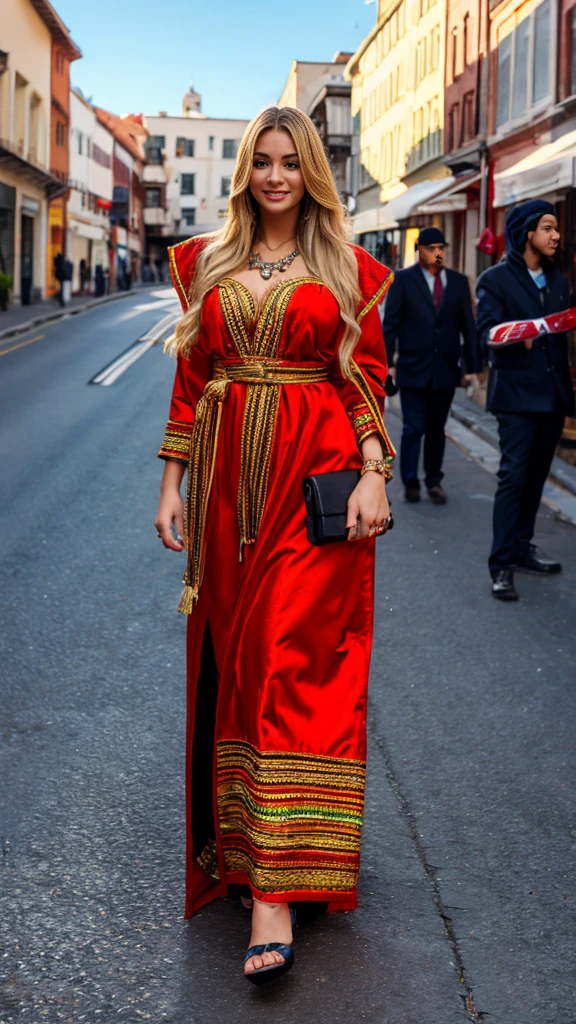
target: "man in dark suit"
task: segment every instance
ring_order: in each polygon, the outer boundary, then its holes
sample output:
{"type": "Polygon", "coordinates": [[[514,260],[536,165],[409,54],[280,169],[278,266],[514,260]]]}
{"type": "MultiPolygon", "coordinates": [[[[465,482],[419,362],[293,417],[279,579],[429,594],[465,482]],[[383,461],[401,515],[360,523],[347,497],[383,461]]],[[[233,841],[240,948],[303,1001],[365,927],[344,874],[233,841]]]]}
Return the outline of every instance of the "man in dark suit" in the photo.
{"type": "Polygon", "coordinates": [[[444,266],[446,245],[442,232],[436,228],[426,228],[420,231],[417,244],[418,263],[397,273],[386,300],[383,327],[391,372],[400,390],[403,419],[400,456],[400,470],[407,502],[420,501],[418,470],[421,441],[424,436],[424,460],[425,482],[430,498],[435,504],[445,504],[447,499],[441,484],[445,439],[444,429],[456,388],[460,383],[470,383],[471,377],[461,378],[461,334],[464,339],[466,373],[470,375],[479,372],[481,362],[468,282],[465,276],[444,266]],[[394,370],[394,358],[397,351],[397,364],[394,370]]]}
{"type": "MultiPolygon", "coordinates": [[[[545,558],[532,543],[536,517],[543,489],[566,416],[574,411],[574,398],[569,370],[567,335],[562,333],[551,333],[499,347],[489,347],[489,374],[487,408],[496,415],[499,427],[501,458],[493,518],[493,542],[489,561],[493,595],[500,600],[516,600],[518,596],[514,586],[514,567],[540,574],[561,572],[561,564],[545,558]]],[[[560,237],[553,205],[541,200],[534,200],[520,205],[509,213],[506,222],[506,260],[484,272],[477,282],[477,314],[479,335],[485,345],[489,339],[490,330],[503,323],[538,319],[567,309],[569,304],[568,283],[553,263],[560,237]]]]}

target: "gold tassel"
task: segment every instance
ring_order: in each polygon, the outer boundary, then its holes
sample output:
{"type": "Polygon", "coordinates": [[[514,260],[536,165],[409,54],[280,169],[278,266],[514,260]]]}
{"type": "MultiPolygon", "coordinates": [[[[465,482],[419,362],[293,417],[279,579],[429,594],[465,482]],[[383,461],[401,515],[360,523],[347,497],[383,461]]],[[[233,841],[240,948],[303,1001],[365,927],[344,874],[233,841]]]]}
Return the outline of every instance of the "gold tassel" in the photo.
{"type": "Polygon", "coordinates": [[[186,585],[182,594],[177,611],[185,615],[190,615],[193,611],[198,598],[198,593],[196,588],[189,585],[186,585]]]}

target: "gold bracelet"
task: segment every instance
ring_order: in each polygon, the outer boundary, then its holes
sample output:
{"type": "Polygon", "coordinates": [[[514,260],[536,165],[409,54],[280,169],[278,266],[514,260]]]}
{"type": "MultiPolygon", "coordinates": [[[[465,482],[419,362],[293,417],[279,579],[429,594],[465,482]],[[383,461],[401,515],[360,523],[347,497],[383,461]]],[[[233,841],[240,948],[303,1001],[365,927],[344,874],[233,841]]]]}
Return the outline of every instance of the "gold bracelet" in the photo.
{"type": "Polygon", "coordinates": [[[381,475],[384,475],[386,470],[386,463],[384,459],[365,459],[361,471],[361,475],[363,475],[367,472],[372,471],[376,472],[381,475]]]}
{"type": "Polygon", "coordinates": [[[361,476],[363,476],[366,472],[373,471],[384,477],[385,482],[390,482],[393,478],[392,463],[392,459],[365,459],[361,471],[361,476]]]}

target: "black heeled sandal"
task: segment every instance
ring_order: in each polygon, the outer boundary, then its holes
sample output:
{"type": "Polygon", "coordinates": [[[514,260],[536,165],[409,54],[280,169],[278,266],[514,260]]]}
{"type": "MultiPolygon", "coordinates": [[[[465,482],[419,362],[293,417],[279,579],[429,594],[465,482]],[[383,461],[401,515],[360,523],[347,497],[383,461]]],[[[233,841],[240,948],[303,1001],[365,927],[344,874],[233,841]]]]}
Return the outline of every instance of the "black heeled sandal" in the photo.
{"type": "MultiPolygon", "coordinates": [[[[244,964],[254,956],[260,956],[266,952],[278,952],[284,959],[282,963],[274,963],[244,974],[245,978],[258,986],[274,981],[287,972],[293,967],[295,960],[293,945],[275,942],[264,944],[259,944],[249,947],[244,958],[244,964]]],[[[296,914],[292,907],[290,912],[293,931],[296,926],[296,914]]]]}

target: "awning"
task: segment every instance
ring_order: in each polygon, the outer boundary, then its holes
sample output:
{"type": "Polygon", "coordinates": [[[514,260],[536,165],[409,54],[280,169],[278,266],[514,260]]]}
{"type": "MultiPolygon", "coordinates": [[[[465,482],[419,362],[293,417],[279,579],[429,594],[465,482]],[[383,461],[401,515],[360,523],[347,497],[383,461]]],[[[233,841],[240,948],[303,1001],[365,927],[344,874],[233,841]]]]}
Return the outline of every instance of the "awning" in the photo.
{"type": "Polygon", "coordinates": [[[69,223],[72,234],[85,239],[100,240],[105,238],[105,232],[104,227],[90,224],[70,217],[69,223]]]}
{"type": "Polygon", "coordinates": [[[481,181],[481,174],[474,174],[462,179],[457,179],[457,184],[430,202],[421,204],[417,208],[416,213],[430,215],[465,210],[468,208],[468,197],[466,193],[468,187],[476,185],[481,181]]]}
{"type": "Polygon", "coordinates": [[[576,131],[572,131],[551,143],[536,148],[529,155],[506,170],[494,175],[495,191],[493,206],[498,207],[511,205],[525,200],[542,196],[571,188],[575,182],[576,131]]]}
{"type": "Polygon", "coordinates": [[[403,193],[382,206],[360,213],[354,217],[354,231],[357,235],[367,231],[377,231],[398,228],[400,221],[407,220],[414,211],[423,203],[454,185],[456,179],[452,176],[437,180],[425,180],[407,189],[403,193]]]}

